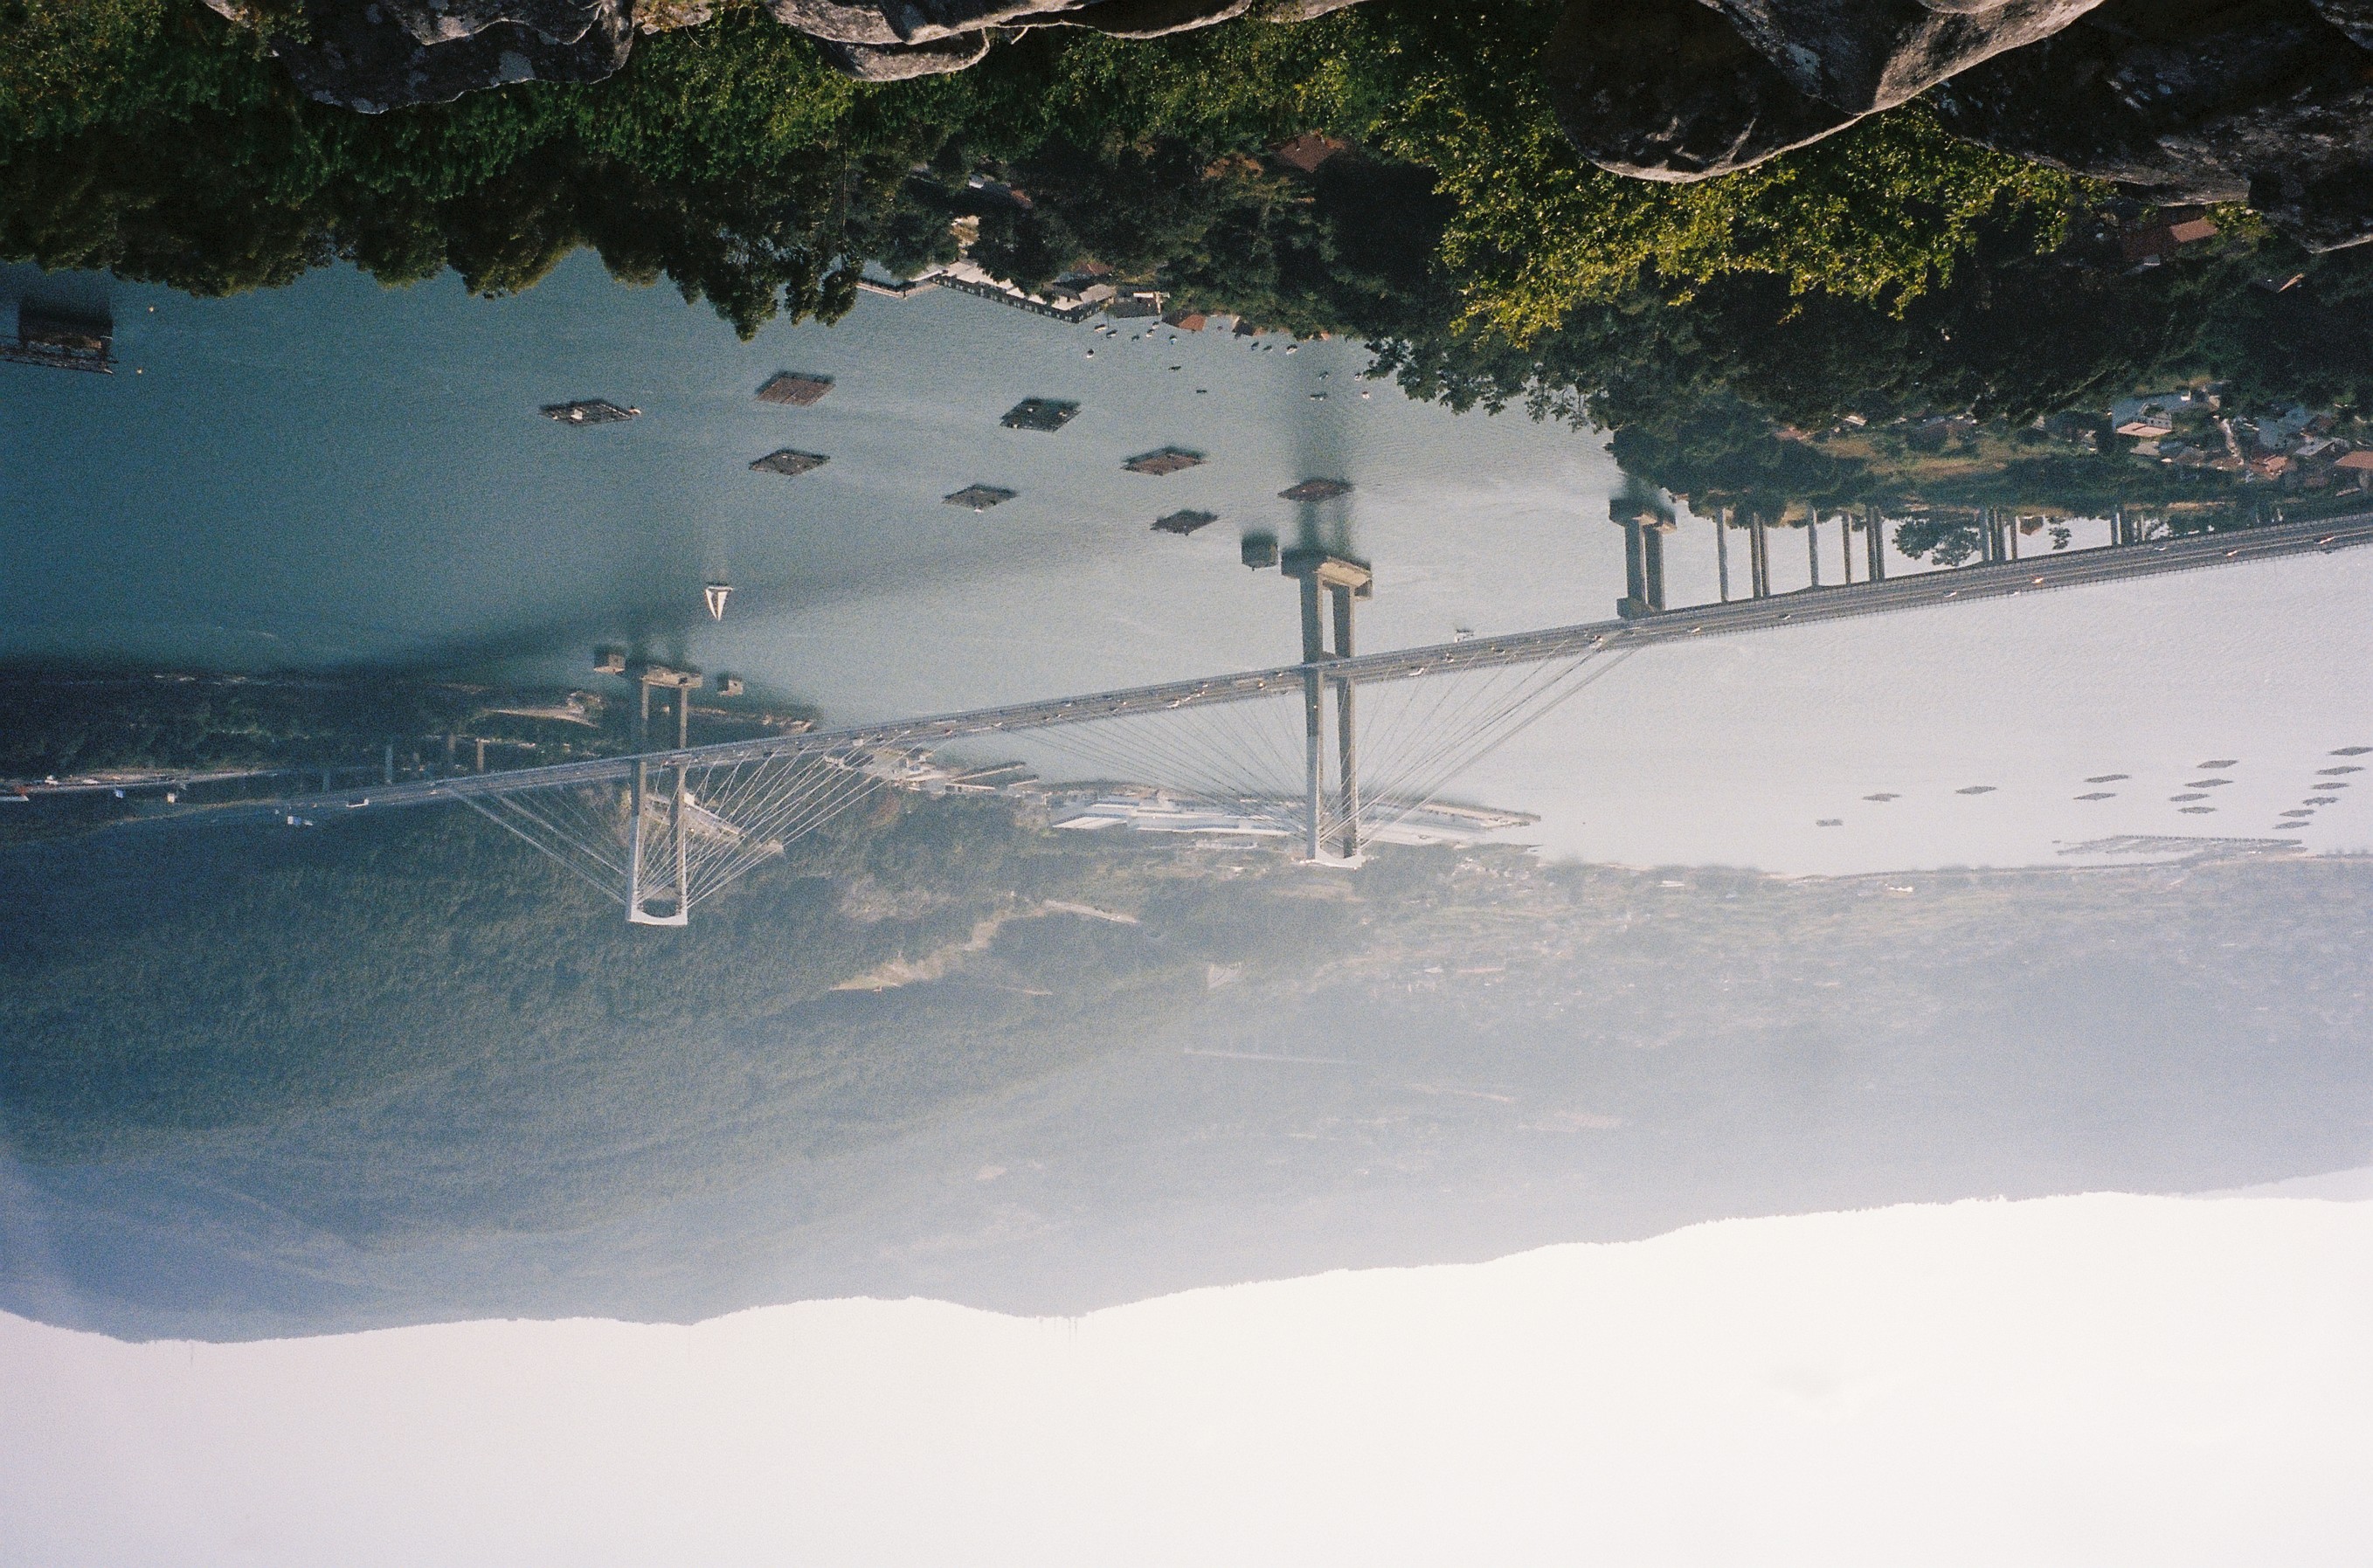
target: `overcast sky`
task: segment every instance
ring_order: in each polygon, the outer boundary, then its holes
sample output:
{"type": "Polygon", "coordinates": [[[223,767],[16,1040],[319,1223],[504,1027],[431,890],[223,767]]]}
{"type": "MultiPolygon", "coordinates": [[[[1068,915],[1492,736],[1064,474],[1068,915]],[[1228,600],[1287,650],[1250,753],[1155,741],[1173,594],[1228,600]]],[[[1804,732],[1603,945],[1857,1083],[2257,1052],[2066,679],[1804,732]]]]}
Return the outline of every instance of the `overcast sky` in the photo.
{"type": "Polygon", "coordinates": [[[0,1317],[0,1555],[7,1564],[985,1564],[1432,1563],[2208,1564],[2362,1564],[2373,1507],[2373,1202],[2093,1197],[1723,1223],[1631,1245],[1554,1247],[1487,1265],[1344,1274],[1194,1293],[1064,1321],[1025,1321],[930,1303],[826,1303],[758,1310],[686,1328],[595,1322],[470,1324],[237,1346],[133,1345],[0,1317]]]}

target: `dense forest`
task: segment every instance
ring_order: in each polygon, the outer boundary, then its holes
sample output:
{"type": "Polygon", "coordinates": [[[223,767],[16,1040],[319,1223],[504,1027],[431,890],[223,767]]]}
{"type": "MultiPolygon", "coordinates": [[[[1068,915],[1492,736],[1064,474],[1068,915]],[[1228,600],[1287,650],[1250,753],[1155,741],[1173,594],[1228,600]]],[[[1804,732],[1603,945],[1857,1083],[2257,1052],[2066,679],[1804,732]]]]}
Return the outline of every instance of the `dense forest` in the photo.
{"type": "Polygon", "coordinates": [[[1311,872],[1277,848],[1035,828],[1002,802],[888,798],[876,813],[844,817],[722,894],[687,931],[636,930],[560,869],[467,813],[431,810],[321,828],[124,829],[72,845],[0,848],[0,1126],[19,1192],[62,1202],[56,1244],[0,1261],[0,1300],[126,1332],[283,1333],[486,1312],[693,1316],[814,1293],[917,1291],[1045,1312],[1214,1281],[1230,1270],[1437,1259],[1575,1235],[1638,1234],[1773,1202],[1830,1207],[2016,1190],[2198,1188],[2327,1168],[2362,1155],[2364,864],[2344,859],[2237,859],[2169,867],[1798,880],[1736,871],[1542,865],[1520,849],[1393,849],[1354,872],[1311,872]],[[1283,1263],[1229,1253],[1228,1228],[1298,1238],[1283,1263]],[[143,1260],[133,1300],[111,1301],[111,1236],[143,1260]],[[1090,1240],[1116,1273],[1079,1284],[1090,1240]]]}
{"type": "Polygon", "coordinates": [[[972,259],[1028,287],[1087,259],[1268,327],[1364,339],[1408,392],[1458,406],[1516,407],[1613,431],[1627,468],[1672,490],[1743,503],[2049,500],[2072,506],[2181,494],[2181,479],[2064,449],[2025,452],[1956,490],[1918,471],[1785,438],[1834,425],[1967,411],[2001,430],[2171,380],[2222,380],[2233,406],[2367,406],[2373,262],[2350,250],[2310,258],[2237,210],[2219,210],[2222,233],[2148,268],[2128,265],[2119,236],[2150,214],[2106,187],[1954,139],[1920,100],[1767,164],[1694,185],[1623,179],[1584,163],[1561,133],[1535,66],[1559,12],[1540,0],[1381,0],[1293,27],[1250,20],[1146,41],[1061,29],[1033,31],[962,75],[860,83],[832,71],[812,42],[745,3],[702,26],[647,38],[617,76],[591,87],[528,82],[442,105],[364,116],[303,97],[255,36],[190,0],[12,0],[0,13],[0,257],[155,281],[205,294],[275,286],[339,260],[397,286],[451,269],[482,293],[528,288],[574,249],[591,247],[622,279],[669,282],[748,335],[770,320],[837,319],[868,263],[902,275],[956,256],[955,220],[973,219],[972,259]],[[1306,171],[1271,156],[1288,138],[1315,132],[1351,149],[1306,171]]]}

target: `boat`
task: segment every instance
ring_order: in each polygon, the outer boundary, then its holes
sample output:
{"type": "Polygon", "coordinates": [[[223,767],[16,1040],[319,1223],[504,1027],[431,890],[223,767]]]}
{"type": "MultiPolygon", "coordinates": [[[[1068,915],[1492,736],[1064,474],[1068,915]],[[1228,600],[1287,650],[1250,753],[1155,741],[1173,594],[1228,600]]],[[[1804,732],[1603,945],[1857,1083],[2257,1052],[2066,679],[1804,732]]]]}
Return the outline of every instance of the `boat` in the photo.
{"type": "Polygon", "coordinates": [[[712,620],[720,621],[725,612],[728,597],[732,590],[730,584],[722,582],[710,582],[704,588],[704,602],[712,620]]]}

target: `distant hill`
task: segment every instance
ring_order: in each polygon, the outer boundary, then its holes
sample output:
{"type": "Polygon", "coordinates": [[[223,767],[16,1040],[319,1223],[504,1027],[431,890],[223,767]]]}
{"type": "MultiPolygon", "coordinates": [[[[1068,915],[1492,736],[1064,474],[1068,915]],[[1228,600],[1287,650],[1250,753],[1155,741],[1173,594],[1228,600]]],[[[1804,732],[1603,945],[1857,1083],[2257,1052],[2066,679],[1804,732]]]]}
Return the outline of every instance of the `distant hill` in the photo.
{"type": "Polygon", "coordinates": [[[680,932],[644,930],[477,819],[429,811],[307,832],[137,827],[0,854],[0,1308],[121,1335],[241,1338],[497,1315],[696,1318],[764,1301],[915,1293],[1021,1312],[1066,1313],[1199,1285],[1351,1266],[1476,1259],[1551,1241],[1637,1237],[1702,1219],[1993,1194],[2227,1188],[2363,1163],[2373,1097],[2365,999],[2372,864],[2321,859],[1830,881],[1540,864],[1518,851],[1389,850],[1355,873],[1304,869],[1256,846],[1035,830],[996,803],[910,802],[753,874],[680,932]]]}

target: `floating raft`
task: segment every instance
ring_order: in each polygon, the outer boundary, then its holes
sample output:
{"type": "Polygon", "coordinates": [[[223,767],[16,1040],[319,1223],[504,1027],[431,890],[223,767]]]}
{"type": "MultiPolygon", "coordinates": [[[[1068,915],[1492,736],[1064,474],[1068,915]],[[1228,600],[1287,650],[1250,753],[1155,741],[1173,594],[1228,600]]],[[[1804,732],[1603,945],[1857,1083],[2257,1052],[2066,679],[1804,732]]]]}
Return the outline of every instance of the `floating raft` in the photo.
{"type": "Polygon", "coordinates": [[[791,476],[803,474],[820,467],[829,461],[827,456],[782,448],[754,461],[748,465],[753,470],[791,476]]]}
{"type": "Polygon", "coordinates": [[[637,407],[621,406],[603,399],[591,399],[544,405],[539,411],[545,416],[565,424],[575,426],[587,426],[621,422],[638,416],[642,411],[637,407]]]}
{"type": "Polygon", "coordinates": [[[1033,397],[1022,401],[1001,417],[1000,424],[1006,427],[1052,432],[1059,429],[1075,416],[1080,405],[1075,402],[1033,397]]]}
{"type": "Polygon", "coordinates": [[[1216,514],[1199,510],[1185,509],[1160,518],[1153,522],[1151,530],[1185,536],[1217,521],[1216,514]]]}
{"type": "Polygon", "coordinates": [[[942,497],[946,504],[967,507],[976,512],[984,511],[1015,497],[1016,493],[1009,489],[983,485],[973,485],[942,497]]]}
{"type": "Polygon", "coordinates": [[[785,371],[773,376],[754,394],[759,401],[782,405],[809,406],[817,403],[833,389],[833,378],[785,371]]]}
{"type": "Polygon", "coordinates": [[[1279,493],[1281,498],[1298,502],[1316,502],[1336,498],[1350,492],[1352,486],[1348,482],[1331,479],[1306,479],[1279,493]]]}
{"type": "Polygon", "coordinates": [[[1203,454],[1176,447],[1166,447],[1129,458],[1121,465],[1128,472],[1155,475],[1165,475],[1201,464],[1205,460],[1203,454]]]}

